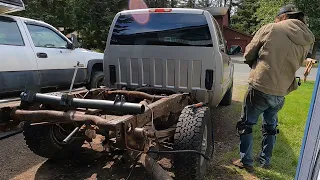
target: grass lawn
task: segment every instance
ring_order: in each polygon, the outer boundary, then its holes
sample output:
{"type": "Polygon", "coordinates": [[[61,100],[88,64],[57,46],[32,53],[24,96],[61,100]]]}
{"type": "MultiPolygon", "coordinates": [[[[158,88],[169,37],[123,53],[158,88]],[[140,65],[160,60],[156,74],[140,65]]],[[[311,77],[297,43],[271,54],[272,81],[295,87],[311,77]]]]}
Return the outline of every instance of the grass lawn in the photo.
{"type": "MultiPolygon", "coordinates": [[[[245,179],[254,179],[258,178],[262,179],[285,180],[294,179],[297,164],[300,152],[304,130],[314,86],[314,82],[306,82],[308,83],[303,83],[301,87],[296,91],[287,96],[284,108],[280,111],[279,116],[279,126],[280,134],[277,135],[277,141],[273,153],[272,164],[272,168],[269,170],[258,168],[256,163],[255,173],[253,176],[242,170],[235,169],[232,165],[225,165],[226,168],[234,170],[237,174],[241,175],[245,179]]],[[[261,120],[259,120],[259,124],[254,128],[254,156],[258,155],[261,148],[261,142],[262,137],[261,132],[261,120]]],[[[239,157],[239,151],[237,145],[235,145],[234,150],[231,152],[225,154],[222,158],[221,162],[227,162],[234,158],[239,157]]]]}

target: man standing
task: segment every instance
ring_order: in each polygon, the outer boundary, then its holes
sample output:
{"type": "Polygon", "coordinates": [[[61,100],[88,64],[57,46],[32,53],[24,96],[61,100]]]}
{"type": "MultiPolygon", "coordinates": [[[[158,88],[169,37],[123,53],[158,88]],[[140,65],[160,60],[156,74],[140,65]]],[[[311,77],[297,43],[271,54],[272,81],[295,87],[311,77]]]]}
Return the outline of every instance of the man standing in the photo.
{"type": "Polygon", "coordinates": [[[270,167],[272,153],[276,139],[278,119],[278,113],[282,108],[285,100],[284,96],[297,89],[298,85],[295,74],[305,60],[310,48],[315,40],[314,36],[307,26],[305,21],[305,17],[304,13],[300,11],[293,5],[288,5],[281,8],[277,18],[278,23],[273,23],[263,26],[255,35],[250,43],[247,47],[244,55],[245,59],[245,63],[249,65],[251,69],[249,80],[249,87],[245,97],[241,116],[241,120],[237,124],[237,129],[240,136],[240,155],[241,159],[234,161],[233,164],[240,168],[244,168],[249,172],[253,171],[253,164],[252,149],[253,141],[252,128],[257,122],[260,115],[263,114],[263,121],[262,130],[263,136],[261,152],[259,156],[259,162],[262,168],[266,168],[270,167]]]}

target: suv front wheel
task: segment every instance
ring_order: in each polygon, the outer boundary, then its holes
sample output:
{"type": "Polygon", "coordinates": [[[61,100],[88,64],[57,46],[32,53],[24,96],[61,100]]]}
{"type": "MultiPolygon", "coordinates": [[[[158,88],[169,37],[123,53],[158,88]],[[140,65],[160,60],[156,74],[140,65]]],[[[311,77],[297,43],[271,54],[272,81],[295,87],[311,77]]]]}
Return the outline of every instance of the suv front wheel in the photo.
{"type": "Polygon", "coordinates": [[[99,71],[95,72],[93,72],[89,82],[86,87],[88,89],[99,88],[100,86],[104,86],[104,79],[105,77],[103,72],[99,71]]]}

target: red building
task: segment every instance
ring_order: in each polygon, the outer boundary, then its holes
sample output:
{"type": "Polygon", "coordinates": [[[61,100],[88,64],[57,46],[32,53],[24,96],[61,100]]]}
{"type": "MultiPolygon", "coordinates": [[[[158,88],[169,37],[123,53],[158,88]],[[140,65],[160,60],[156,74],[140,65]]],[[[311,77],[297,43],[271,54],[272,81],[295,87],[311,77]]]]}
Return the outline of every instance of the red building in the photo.
{"type": "Polygon", "coordinates": [[[229,50],[231,46],[241,46],[242,50],[243,53],[244,51],[246,46],[249,44],[253,37],[251,35],[240,32],[229,27],[230,23],[230,9],[227,7],[211,7],[206,9],[204,9],[210,12],[215,18],[220,26],[220,27],[223,32],[225,38],[227,42],[227,46],[229,50]]]}

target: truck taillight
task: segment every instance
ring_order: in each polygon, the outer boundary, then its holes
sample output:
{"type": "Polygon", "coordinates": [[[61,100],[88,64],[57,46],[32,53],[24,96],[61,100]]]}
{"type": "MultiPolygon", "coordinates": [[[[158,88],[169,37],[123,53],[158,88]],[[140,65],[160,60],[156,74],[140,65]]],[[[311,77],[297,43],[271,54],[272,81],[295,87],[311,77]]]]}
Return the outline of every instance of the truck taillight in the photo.
{"type": "Polygon", "coordinates": [[[155,9],[150,9],[149,12],[170,12],[173,10],[169,8],[157,8],[155,9]]]}
{"type": "Polygon", "coordinates": [[[114,85],[116,82],[116,66],[114,65],[109,65],[110,81],[111,85],[114,85]]]}
{"type": "Polygon", "coordinates": [[[205,75],[205,88],[208,90],[212,90],[213,85],[214,81],[214,76],[213,78],[214,74],[214,71],[210,69],[207,69],[205,75]]]}

